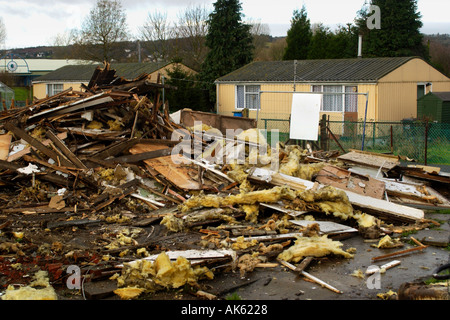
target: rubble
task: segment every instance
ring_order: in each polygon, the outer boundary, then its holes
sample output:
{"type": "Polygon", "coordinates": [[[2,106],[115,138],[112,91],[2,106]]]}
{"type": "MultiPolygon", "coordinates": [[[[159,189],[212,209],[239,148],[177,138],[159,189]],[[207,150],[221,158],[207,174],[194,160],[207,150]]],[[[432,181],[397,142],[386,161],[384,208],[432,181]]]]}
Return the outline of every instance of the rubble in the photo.
{"type": "MultiPolygon", "coordinates": [[[[207,124],[187,126],[173,121],[167,103],[161,102],[161,89],[176,90],[144,74],[135,79],[122,79],[107,65],[97,68],[83,93],[69,89],[26,106],[3,111],[0,115],[0,189],[0,291],[4,291],[2,299],[34,297],[36,290],[28,275],[45,271],[52,286],[44,285],[49,294],[34,298],[62,298],[69,279],[68,266],[78,266],[81,270],[83,297],[115,297],[119,299],[143,299],[162,291],[191,290],[197,298],[219,299],[220,295],[211,293],[204,285],[221,274],[236,273],[243,278],[254,272],[256,268],[277,268],[283,266],[337,293],[341,291],[304,270],[313,262],[330,257],[337,259],[358,259],[358,253],[352,248],[343,249],[345,239],[358,235],[364,238],[381,240],[377,248],[397,246],[389,236],[400,230],[425,228],[437,222],[425,219],[424,210],[405,205],[413,201],[436,207],[445,207],[449,202],[434,184],[448,186],[449,176],[422,168],[402,167],[397,158],[352,151],[348,154],[312,152],[295,145],[270,145],[259,130],[250,128],[229,139],[217,139],[221,131],[207,124]],[[98,281],[113,283],[106,293],[85,293],[88,284],[98,281]],[[400,177],[411,177],[408,182],[400,181],[400,177]],[[23,285],[21,289],[15,290],[13,285],[23,285]],[[18,295],[26,290],[28,297],[18,295]]],[[[424,249],[424,244],[414,248],[375,257],[373,261],[424,249]]],[[[190,110],[190,117],[207,115],[196,115],[190,110]]],[[[223,124],[230,119],[219,119],[223,124]]]]}

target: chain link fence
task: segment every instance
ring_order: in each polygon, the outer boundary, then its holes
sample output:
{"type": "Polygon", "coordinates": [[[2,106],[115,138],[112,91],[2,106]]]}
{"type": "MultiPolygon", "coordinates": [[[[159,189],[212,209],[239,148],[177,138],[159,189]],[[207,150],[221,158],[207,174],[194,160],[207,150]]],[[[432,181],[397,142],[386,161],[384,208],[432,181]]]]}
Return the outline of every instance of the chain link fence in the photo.
{"type": "Polygon", "coordinates": [[[430,164],[450,164],[450,124],[419,121],[406,120],[399,122],[369,122],[365,124],[362,122],[337,122],[329,121],[328,126],[336,138],[338,142],[333,139],[329,140],[329,149],[338,149],[340,144],[345,150],[351,149],[355,149],[381,153],[390,153],[401,156],[407,157],[421,163],[430,164]]]}
{"type": "MultiPolygon", "coordinates": [[[[342,153],[341,147],[347,152],[351,149],[361,150],[379,153],[389,153],[408,158],[417,162],[430,165],[434,164],[439,165],[450,165],[450,124],[411,120],[405,120],[398,122],[368,122],[365,124],[361,121],[357,122],[327,121],[327,125],[330,130],[327,137],[328,150],[340,150],[342,153]]],[[[258,129],[267,130],[267,136],[269,143],[271,140],[271,130],[279,130],[279,141],[286,142],[289,138],[290,125],[289,118],[289,114],[275,114],[260,113],[258,116],[258,129]]]]}

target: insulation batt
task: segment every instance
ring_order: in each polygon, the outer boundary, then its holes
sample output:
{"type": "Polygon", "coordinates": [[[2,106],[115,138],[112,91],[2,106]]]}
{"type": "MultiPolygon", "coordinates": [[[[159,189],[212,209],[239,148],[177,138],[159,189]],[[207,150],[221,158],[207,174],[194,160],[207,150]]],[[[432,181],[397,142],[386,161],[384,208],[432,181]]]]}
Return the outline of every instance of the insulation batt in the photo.
{"type": "Polygon", "coordinates": [[[212,279],[214,275],[207,267],[199,267],[193,268],[188,260],[183,257],[178,257],[176,261],[172,262],[166,253],[162,252],[158,256],[154,262],[147,260],[139,260],[136,264],[130,265],[125,263],[121,275],[117,278],[118,288],[123,287],[142,288],[146,292],[155,292],[167,288],[178,288],[186,284],[195,285],[199,279],[204,278],[212,279]]]}
{"type": "Polygon", "coordinates": [[[38,271],[34,277],[34,281],[30,283],[30,285],[15,290],[13,286],[9,286],[2,297],[2,300],[58,300],[56,293],[53,287],[50,285],[47,272],[45,271],[38,271]]]}
{"type": "Polygon", "coordinates": [[[271,189],[255,191],[236,195],[230,195],[226,197],[223,197],[215,195],[207,195],[201,194],[197,196],[194,196],[187,200],[179,207],[182,212],[186,212],[193,208],[202,207],[212,207],[216,208],[224,206],[241,205],[252,205],[258,203],[273,203],[283,199],[293,200],[295,197],[295,192],[286,187],[275,187],[271,189]]]}
{"type": "Polygon", "coordinates": [[[345,192],[330,186],[326,186],[317,190],[310,189],[305,191],[297,191],[296,195],[305,202],[314,204],[327,214],[331,214],[343,220],[347,220],[349,218],[353,218],[358,222],[359,226],[367,228],[376,225],[378,222],[376,218],[370,215],[354,210],[345,192]]]}
{"type": "Polygon", "coordinates": [[[341,249],[343,244],[341,242],[330,239],[325,235],[320,237],[300,237],[296,240],[294,245],[290,247],[279,255],[278,258],[290,262],[298,262],[304,258],[308,256],[317,257],[322,257],[331,254],[340,255],[346,258],[353,258],[353,254],[352,254],[341,249]]]}

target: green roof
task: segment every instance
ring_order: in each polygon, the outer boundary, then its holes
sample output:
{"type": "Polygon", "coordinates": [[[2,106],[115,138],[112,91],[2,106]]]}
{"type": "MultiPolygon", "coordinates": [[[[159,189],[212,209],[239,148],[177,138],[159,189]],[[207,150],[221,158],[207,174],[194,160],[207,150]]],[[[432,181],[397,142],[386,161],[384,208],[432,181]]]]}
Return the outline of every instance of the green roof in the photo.
{"type": "MultiPolygon", "coordinates": [[[[71,65],[62,67],[45,75],[39,77],[34,80],[35,82],[62,81],[73,81],[88,82],[91,78],[95,70],[98,66],[103,67],[103,64],[92,64],[90,65],[71,65]]],[[[156,63],[112,63],[110,69],[116,70],[116,74],[118,77],[122,77],[129,80],[134,79],[145,73],[150,74],[168,65],[168,62],[158,62],[156,63]]]]}
{"type": "Polygon", "coordinates": [[[375,82],[404,64],[416,57],[397,57],[395,58],[366,58],[344,59],[304,60],[298,60],[296,68],[294,67],[294,61],[264,61],[254,62],[247,65],[218,79],[217,82],[294,82],[294,70],[296,69],[296,82],[375,82]]]}

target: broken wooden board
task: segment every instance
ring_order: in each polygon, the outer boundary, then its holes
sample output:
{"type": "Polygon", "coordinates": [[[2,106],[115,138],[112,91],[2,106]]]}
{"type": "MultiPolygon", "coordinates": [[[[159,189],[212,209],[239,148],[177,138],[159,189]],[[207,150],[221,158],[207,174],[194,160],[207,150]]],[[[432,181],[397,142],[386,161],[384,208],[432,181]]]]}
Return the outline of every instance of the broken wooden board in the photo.
{"type": "Polygon", "coordinates": [[[407,205],[425,205],[431,207],[450,207],[450,201],[445,197],[431,187],[426,183],[418,179],[403,177],[401,182],[394,179],[384,178],[378,173],[376,168],[366,168],[359,166],[354,166],[348,170],[361,175],[369,176],[384,183],[387,196],[386,198],[390,201],[396,202],[407,205]]]}
{"type": "MultiPolygon", "coordinates": [[[[11,152],[8,157],[7,160],[8,162],[12,162],[31,152],[31,147],[25,147],[25,148],[17,152],[13,153],[11,152]]],[[[58,133],[57,137],[62,140],[66,139],[67,137],[67,132],[64,132],[59,134],[58,133]]],[[[51,144],[51,140],[49,139],[47,139],[41,142],[45,146],[47,146],[51,144]]]]}
{"type": "Polygon", "coordinates": [[[74,102],[67,105],[62,105],[52,108],[36,113],[29,117],[29,119],[38,118],[44,116],[48,118],[52,116],[60,115],[61,114],[65,114],[79,110],[85,110],[90,107],[105,105],[110,102],[115,101],[111,97],[107,96],[104,92],[96,95],[85,98],[74,102]]]}
{"type": "Polygon", "coordinates": [[[324,234],[331,235],[329,234],[351,233],[357,233],[359,229],[357,229],[344,225],[329,221],[319,221],[299,220],[290,220],[291,223],[304,227],[307,227],[313,224],[318,224],[319,226],[320,232],[318,232],[322,235],[324,234]]]}
{"type": "MultiPolygon", "coordinates": [[[[235,250],[218,249],[220,250],[201,250],[189,249],[191,250],[171,251],[167,251],[165,252],[171,261],[177,260],[178,257],[183,257],[192,262],[190,264],[200,263],[206,260],[212,259],[216,259],[230,257],[233,261],[237,258],[235,250]]],[[[144,258],[128,262],[126,263],[131,266],[136,264],[140,261],[155,261],[159,254],[155,254],[144,258]]],[[[120,264],[115,267],[122,268],[123,264],[120,264]]]]}
{"type": "Polygon", "coordinates": [[[355,150],[353,150],[346,154],[340,156],[336,159],[346,162],[359,165],[373,167],[388,171],[393,169],[401,164],[400,163],[397,156],[393,156],[374,153],[355,150]]]}
{"type": "MultiPolygon", "coordinates": [[[[201,188],[200,184],[191,178],[189,174],[190,168],[186,166],[184,157],[180,155],[169,155],[151,159],[143,160],[146,164],[155,170],[169,181],[178,187],[184,190],[200,190],[201,188]]],[[[128,151],[133,154],[137,154],[159,150],[170,148],[164,145],[150,144],[137,144],[128,151]]]]}
{"type": "Polygon", "coordinates": [[[4,135],[0,135],[0,160],[5,160],[8,158],[10,145],[11,143],[12,136],[8,134],[2,134],[4,135]]]}
{"type": "Polygon", "coordinates": [[[393,181],[386,179],[380,179],[385,182],[386,187],[386,191],[389,197],[394,197],[399,198],[400,201],[404,203],[419,204],[428,204],[441,207],[450,207],[450,201],[444,197],[432,188],[428,186],[422,184],[422,185],[393,181]]]}
{"type": "Polygon", "coordinates": [[[325,185],[330,185],[334,187],[379,199],[383,199],[385,190],[385,183],[384,183],[369,176],[363,176],[335,166],[327,165],[319,172],[316,178],[316,181],[325,185]]]}
{"type": "MultiPolygon", "coordinates": [[[[424,219],[424,211],[419,209],[404,206],[383,200],[362,195],[349,191],[336,188],[336,189],[344,191],[347,195],[349,200],[353,207],[367,213],[392,219],[410,222],[414,222],[418,220],[424,219]]],[[[312,189],[316,183],[296,177],[289,177],[289,179],[284,179],[282,183],[276,178],[283,174],[281,174],[267,169],[259,168],[254,168],[249,171],[248,179],[264,182],[278,186],[286,186],[298,191],[297,186],[301,186],[301,189],[312,189]],[[271,178],[275,176],[275,180],[271,178]]],[[[319,187],[323,187],[323,185],[319,185],[319,187]]]]}
{"type": "Polygon", "coordinates": [[[285,207],[281,204],[277,203],[260,203],[260,206],[278,211],[284,213],[288,214],[293,217],[297,217],[299,216],[307,213],[311,211],[299,211],[287,208],[283,208],[285,207]]]}

